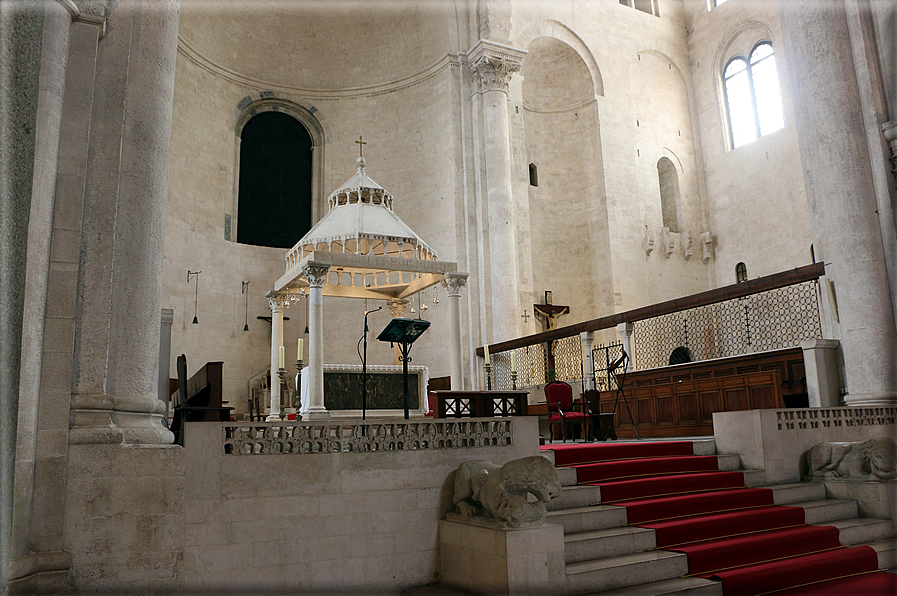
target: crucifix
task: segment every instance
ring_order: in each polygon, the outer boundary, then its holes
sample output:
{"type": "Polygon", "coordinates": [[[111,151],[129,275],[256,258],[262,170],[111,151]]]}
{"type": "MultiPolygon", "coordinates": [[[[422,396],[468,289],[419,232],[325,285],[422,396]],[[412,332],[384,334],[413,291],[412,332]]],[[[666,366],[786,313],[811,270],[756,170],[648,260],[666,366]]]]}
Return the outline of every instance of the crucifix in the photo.
{"type": "Polygon", "coordinates": [[[363,157],[363,146],[367,144],[366,142],[363,142],[363,138],[360,134],[358,141],[355,141],[356,144],[359,144],[360,157],[363,157]]]}
{"type": "Polygon", "coordinates": [[[525,321],[525,325],[528,321],[528,319],[531,315],[528,314],[528,311],[524,310],[523,314],[521,316],[525,321]]]}

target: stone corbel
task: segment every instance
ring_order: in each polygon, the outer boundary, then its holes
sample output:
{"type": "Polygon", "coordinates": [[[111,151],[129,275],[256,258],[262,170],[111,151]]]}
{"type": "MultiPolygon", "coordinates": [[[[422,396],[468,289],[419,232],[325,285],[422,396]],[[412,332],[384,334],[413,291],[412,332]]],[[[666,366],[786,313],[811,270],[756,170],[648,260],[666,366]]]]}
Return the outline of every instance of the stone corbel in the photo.
{"type": "Polygon", "coordinates": [[[712,243],[712,233],[709,231],[705,231],[707,232],[702,233],[700,237],[701,238],[703,254],[702,260],[704,264],[708,264],[712,260],[713,256],[712,243]]]}
{"type": "Polygon", "coordinates": [[[675,240],[673,236],[668,227],[662,227],[661,238],[663,244],[664,250],[664,257],[669,258],[674,251],[675,247],[675,240]]]}
{"type": "Polygon", "coordinates": [[[468,62],[475,90],[479,93],[490,91],[501,91],[508,94],[509,83],[512,76],[520,70],[526,51],[489,41],[479,40],[468,55],[468,62]]]}
{"type": "Polygon", "coordinates": [[[684,259],[687,261],[693,256],[693,234],[691,230],[687,230],[685,233],[685,238],[683,244],[684,259]]]}
{"type": "Polygon", "coordinates": [[[654,248],[655,240],[653,232],[649,230],[646,225],[646,231],[644,240],[645,244],[645,250],[646,256],[650,256],[650,255],[654,248]]]}

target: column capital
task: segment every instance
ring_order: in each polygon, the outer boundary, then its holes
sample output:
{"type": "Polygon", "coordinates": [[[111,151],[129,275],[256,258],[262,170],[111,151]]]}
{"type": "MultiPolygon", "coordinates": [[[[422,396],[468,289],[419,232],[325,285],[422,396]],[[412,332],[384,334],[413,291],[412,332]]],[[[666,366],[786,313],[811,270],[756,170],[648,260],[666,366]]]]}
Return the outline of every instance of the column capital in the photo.
{"type": "Polygon", "coordinates": [[[444,285],[447,287],[449,296],[461,296],[461,288],[466,285],[469,273],[463,272],[451,272],[446,274],[443,280],[444,285]]]}
{"type": "Polygon", "coordinates": [[[316,287],[320,288],[326,283],[329,270],[331,263],[320,262],[316,261],[309,261],[305,266],[302,273],[308,280],[310,287],[316,287]]]}
{"type": "Polygon", "coordinates": [[[527,53],[527,51],[490,41],[479,40],[468,54],[468,62],[473,82],[476,92],[499,91],[507,93],[511,76],[520,70],[523,58],[527,53]]]}
{"type": "Polygon", "coordinates": [[[402,299],[398,298],[391,298],[387,300],[387,305],[391,314],[393,318],[398,318],[402,317],[405,311],[406,306],[409,302],[409,300],[402,299]]]}
{"type": "Polygon", "coordinates": [[[285,295],[279,292],[271,290],[266,293],[265,296],[267,298],[269,305],[269,309],[273,313],[282,311],[285,295]]]}

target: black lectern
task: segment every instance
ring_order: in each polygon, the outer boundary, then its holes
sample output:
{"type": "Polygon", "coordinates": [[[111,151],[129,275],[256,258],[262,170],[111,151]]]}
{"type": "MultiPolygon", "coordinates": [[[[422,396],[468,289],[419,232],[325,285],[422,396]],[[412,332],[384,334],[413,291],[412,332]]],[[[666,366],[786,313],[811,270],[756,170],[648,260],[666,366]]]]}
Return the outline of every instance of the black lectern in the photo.
{"type": "Polygon", "coordinates": [[[409,419],[408,362],[412,361],[409,355],[411,344],[430,327],[430,322],[422,319],[413,319],[395,318],[386,326],[377,339],[381,341],[401,344],[401,354],[400,359],[403,363],[404,416],[405,419],[409,419]]]}

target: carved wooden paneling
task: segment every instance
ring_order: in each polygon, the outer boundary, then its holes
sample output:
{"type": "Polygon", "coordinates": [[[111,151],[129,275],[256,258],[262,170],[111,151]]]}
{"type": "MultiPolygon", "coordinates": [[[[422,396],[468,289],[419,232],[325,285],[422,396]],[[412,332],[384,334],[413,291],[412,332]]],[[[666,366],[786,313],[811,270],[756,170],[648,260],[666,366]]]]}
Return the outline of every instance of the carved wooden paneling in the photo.
{"type": "MultiPolygon", "coordinates": [[[[650,387],[633,387],[627,382],[625,386],[630,388],[629,402],[634,411],[640,436],[688,436],[712,434],[712,416],[713,412],[783,407],[781,375],[777,370],[709,378],[694,381],[655,385],[650,387]]],[[[634,437],[634,431],[621,399],[616,412],[616,426],[619,437],[634,437]]],[[[610,412],[613,407],[614,392],[602,392],[601,397],[601,411],[610,412]]]]}

